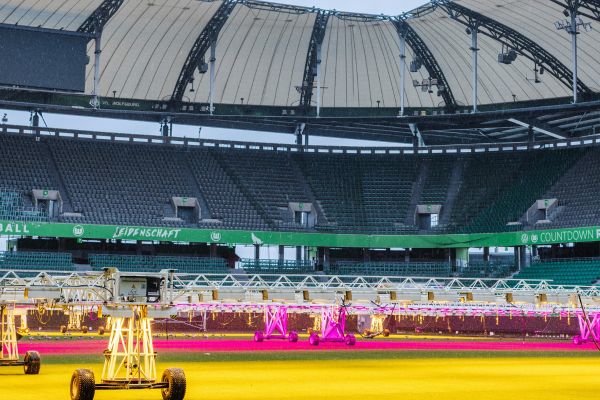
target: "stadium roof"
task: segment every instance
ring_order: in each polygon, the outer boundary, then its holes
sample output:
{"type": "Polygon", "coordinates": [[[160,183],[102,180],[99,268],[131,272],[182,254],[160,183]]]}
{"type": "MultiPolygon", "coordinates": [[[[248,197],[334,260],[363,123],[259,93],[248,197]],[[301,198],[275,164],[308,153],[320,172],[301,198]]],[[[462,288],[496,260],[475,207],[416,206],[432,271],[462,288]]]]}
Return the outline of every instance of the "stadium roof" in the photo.
{"type": "MultiPolygon", "coordinates": [[[[203,31],[220,12],[224,12],[226,21],[218,33],[215,102],[229,104],[243,102],[256,105],[292,106],[299,103],[306,61],[316,17],[321,10],[253,1],[238,1],[226,8],[223,1],[181,0],[84,0],[65,0],[46,2],[31,0],[7,0],[0,8],[0,23],[77,31],[96,9],[111,3],[120,5],[104,25],[100,95],[140,99],[164,100],[172,96],[186,60],[203,31]]],[[[332,12],[326,24],[322,47],[323,107],[399,107],[400,38],[392,17],[332,12]]],[[[441,2],[425,6],[405,19],[429,49],[445,76],[457,103],[468,106],[471,102],[471,40],[459,18],[450,18],[451,6],[441,2]]],[[[479,39],[480,56],[479,102],[486,104],[569,96],[569,85],[547,72],[535,83],[534,62],[522,54],[510,65],[498,63],[498,54],[503,51],[501,42],[484,34],[479,39]]],[[[563,7],[550,0],[462,0],[454,2],[510,28],[539,45],[570,70],[571,44],[569,34],[554,27],[554,21],[564,20],[563,7]]],[[[596,67],[599,54],[600,29],[579,35],[580,76],[583,84],[598,92],[600,69],[596,67]]],[[[438,107],[442,98],[409,85],[406,89],[407,107],[438,107]]],[[[194,73],[195,91],[189,82],[184,95],[192,102],[208,102],[209,75],[194,73]]],[[[409,82],[429,78],[428,70],[421,68],[418,73],[408,73],[409,82]]],[[[93,75],[91,62],[87,76],[87,88],[91,90],[93,75]]],[[[414,50],[409,44],[408,61],[415,59],[414,50]]],[[[94,47],[90,43],[88,55],[93,56],[94,47]]]]}
{"type": "MultiPolygon", "coordinates": [[[[315,43],[321,43],[321,106],[325,108],[400,108],[401,33],[407,37],[407,63],[417,59],[422,66],[416,73],[406,69],[405,107],[410,108],[443,108],[451,110],[472,105],[471,35],[467,34],[468,25],[477,26],[479,55],[478,102],[482,105],[566,98],[571,95],[571,40],[568,32],[555,28],[555,22],[565,20],[566,0],[438,0],[399,16],[357,14],[247,0],[62,0],[41,2],[36,0],[6,0],[0,7],[0,23],[91,33],[102,29],[99,96],[112,98],[199,103],[209,102],[210,73],[200,73],[199,66],[209,61],[211,39],[216,37],[215,103],[283,107],[314,107],[316,94],[313,70],[317,59],[315,43]],[[515,50],[517,57],[509,64],[498,62],[499,53],[515,50]],[[420,83],[430,78],[436,78],[439,84],[427,90],[412,85],[414,81],[420,83]]],[[[583,94],[599,93],[600,71],[598,67],[600,28],[579,34],[579,72],[578,91],[583,94]]],[[[600,0],[580,0],[579,14],[585,23],[600,19],[600,0]]],[[[91,93],[93,84],[93,61],[87,66],[86,93],[91,93]]],[[[93,60],[95,44],[91,40],[87,54],[93,60]]]]}

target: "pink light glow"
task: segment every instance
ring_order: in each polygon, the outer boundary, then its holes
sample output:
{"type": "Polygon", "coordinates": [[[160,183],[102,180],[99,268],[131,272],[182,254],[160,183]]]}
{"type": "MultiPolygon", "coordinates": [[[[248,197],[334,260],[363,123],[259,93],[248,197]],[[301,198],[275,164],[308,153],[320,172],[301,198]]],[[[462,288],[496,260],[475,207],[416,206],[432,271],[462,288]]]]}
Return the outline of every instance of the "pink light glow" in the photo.
{"type": "MultiPolygon", "coordinates": [[[[557,342],[489,341],[485,340],[477,341],[431,341],[421,340],[399,341],[364,340],[357,341],[356,346],[352,347],[347,346],[343,343],[325,343],[320,346],[310,346],[307,339],[303,338],[297,343],[290,343],[286,341],[273,341],[257,343],[249,339],[203,339],[187,340],[175,339],[171,340],[157,339],[153,342],[155,349],[158,353],[165,352],[199,352],[203,353],[218,352],[294,351],[367,351],[378,350],[401,351],[545,351],[597,351],[592,343],[587,343],[580,346],[574,346],[571,341],[557,342]]],[[[107,340],[80,340],[64,341],[28,341],[19,343],[19,351],[22,355],[29,350],[39,351],[42,355],[47,354],[96,354],[100,355],[107,346],[107,340]]]]}

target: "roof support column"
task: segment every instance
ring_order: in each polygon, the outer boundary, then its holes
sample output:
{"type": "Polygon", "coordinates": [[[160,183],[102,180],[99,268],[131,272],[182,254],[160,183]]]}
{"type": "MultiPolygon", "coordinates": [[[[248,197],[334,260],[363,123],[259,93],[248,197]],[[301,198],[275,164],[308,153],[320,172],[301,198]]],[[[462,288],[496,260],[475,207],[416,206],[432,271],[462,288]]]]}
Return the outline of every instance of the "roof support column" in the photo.
{"type": "Polygon", "coordinates": [[[99,89],[100,59],[101,53],[101,43],[102,29],[97,29],[95,36],[95,45],[94,56],[95,54],[94,63],[94,74],[92,94],[92,98],[90,104],[94,109],[98,109],[100,106],[99,95],[98,97],[99,89]]]}
{"type": "Polygon", "coordinates": [[[425,144],[423,138],[417,125],[413,123],[412,122],[409,126],[409,127],[413,135],[413,145],[415,152],[420,148],[425,146],[425,144]]]}
{"type": "Polygon", "coordinates": [[[322,43],[320,41],[316,46],[316,81],[317,99],[316,104],[317,102],[317,118],[320,118],[321,101],[321,55],[322,43]]]}
{"type": "Polygon", "coordinates": [[[471,39],[472,65],[472,97],[473,107],[472,112],[475,113],[479,110],[477,109],[478,97],[478,39],[478,31],[477,26],[474,24],[470,26],[471,39]]]}
{"type": "Polygon", "coordinates": [[[215,75],[216,51],[217,41],[216,37],[213,37],[211,43],[210,52],[211,50],[210,57],[210,78],[209,101],[209,112],[212,116],[214,112],[214,103],[215,81],[215,75]]]}
{"type": "Polygon", "coordinates": [[[529,125],[528,130],[528,149],[531,150],[533,149],[535,142],[535,138],[534,129],[532,125],[529,125]]]}
{"type": "Polygon", "coordinates": [[[400,34],[400,112],[399,116],[404,116],[405,102],[405,84],[406,62],[406,33],[405,31],[400,34]]]}
{"type": "MultiPolygon", "coordinates": [[[[303,151],[303,136],[305,132],[306,124],[304,123],[297,123],[296,125],[296,129],[295,133],[296,137],[296,145],[300,146],[300,151],[303,151]]],[[[306,141],[308,145],[308,137],[306,141]]]]}
{"type": "MultiPolygon", "coordinates": [[[[575,105],[578,101],[578,60],[577,37],[578,33],[577,16],[577,9],[576,4],[569,11],[571,22],[569,33],[571,34],[572,42],[572,59],[573,81],[573,102],[575,105]]],[[[573,2],[578,4],[578,1],[573,2]]]]}

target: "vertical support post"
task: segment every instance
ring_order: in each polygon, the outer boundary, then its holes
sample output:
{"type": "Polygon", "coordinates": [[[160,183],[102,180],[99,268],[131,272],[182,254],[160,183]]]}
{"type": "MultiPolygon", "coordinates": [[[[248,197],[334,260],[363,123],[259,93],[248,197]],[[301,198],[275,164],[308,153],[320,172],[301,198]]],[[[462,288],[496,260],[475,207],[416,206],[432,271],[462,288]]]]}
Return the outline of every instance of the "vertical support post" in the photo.
{"type": "Polygon", "coordinates": [[[94,69],[93,90],[92,95],[91,106],[96,109],[100,107],[98,92],[100,67],[101,43],[102,29],[96,29],[95,42],[95,49],[94,53],[95,57],[94,62],[94,69]]]}
{"type": "Polygon", "coordinates": [[[528,148],[529,150],[533,149],[535,138],[533,126],[529,125],[528,130],[528,148]]]}
{"type": "Polygon", "coordinates": [[[578,79],[578,58],[577,37],[578,33],[577,20],[577,7],[573,6],[569,11],[571,22],[570,32],[572,39],[572,57],[573,79],[572,83],[573,87],[573,102],[575,105],[578,101],[577,83],[578,79]]]}
{"type": "Polygon", "coordinates": [[[476,25],[470,25],[471,33],[471,39],[472,43],[471,47],[472,55],[472,89],[473,113],[475,113],[479,110],[477,109],[478,93],[478,39],[477,32],[478,30],[476,25]]]}
{"type": "Polygon", "coordinates": [[[320,117],[321,101],[321,83],[320,79],[321,65],[321,50],[322,46],[320,42],[317,45],[316,69],[316,73],[317,93],[317,117],[320,117]]]}
{"type": "Polygon", "coordinates": [[[256,244],[254,246],[254,258],[257,262],[260,258],[260,245],[256,244]]]}
{"type": "Polygon", "coordinates": [[[404,31],[400,36],[400,116],[404,116],[405,108],[405,86],[406,64],[406,34],[404,31]]]}
{"type": "Polygon", "coordinates": [[[209,101],[209,112],[212,116],[214,112],[214,100],[215,80],[216,68],[215,70],[216,58],[216,39],[213,38],[211,44],[210,69],[210,78],[209,101]]]}
{"type": "Polygon", "coordinates": [[[520,246],[515,246],[514,249],[514,256],[515,264],[517,268],[517,271],[521,271],[522,266],[521,263],[521,259],[520,254],[521,250],[520,246]]]}
{"type": "Polygon", "coordinates": [[[330,261],[330,249],[331,248],[327,247],[323,249],[323,266],[325,271],[328,271],[330,267],[331,262],[330,261]]]}
{"type": "Polygon", "coordinates": [[[484,247],[483,250],[483,261],[484,263],[488,263],[490,260],[490,248],[488,247],[484,247]]]}
{"type": "Polygon", "coordinates": [[[295,136],[296,134],[296,143],[299,147],[301,152],[302,152],[304,148],[303,145],[303,137],[306,125],[305,123],[298,122],[296,125],[295,136]]]}

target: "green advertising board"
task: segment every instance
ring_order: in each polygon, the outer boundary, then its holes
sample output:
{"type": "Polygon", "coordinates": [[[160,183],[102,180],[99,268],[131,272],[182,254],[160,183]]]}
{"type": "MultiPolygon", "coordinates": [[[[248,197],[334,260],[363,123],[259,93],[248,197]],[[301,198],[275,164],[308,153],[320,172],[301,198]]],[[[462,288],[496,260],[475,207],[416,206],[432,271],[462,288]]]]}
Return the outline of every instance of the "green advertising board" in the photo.
{"type": "Polygon", "coordinates": [[[520,232],[467,234],[411,235],[379,235],[255,231],[176,228],[53,223],[45,222],[0,221],[0,236],[53,237],[83,239],[109,239],[178,242],[214,243],[248,245],[249,244],[322,247],[394,248],[449,248],[510,247],[517,246],[600,241],[600,227],[589,227],[520,232]]]}

